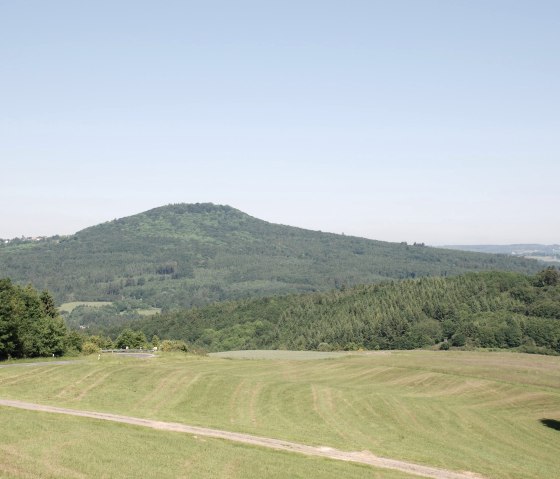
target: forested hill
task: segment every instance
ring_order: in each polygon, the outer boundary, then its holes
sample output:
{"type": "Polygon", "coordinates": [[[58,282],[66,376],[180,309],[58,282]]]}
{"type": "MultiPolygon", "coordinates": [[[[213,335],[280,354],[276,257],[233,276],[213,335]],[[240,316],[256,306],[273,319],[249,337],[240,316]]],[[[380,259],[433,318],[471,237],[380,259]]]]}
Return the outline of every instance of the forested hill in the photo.
{"type": "Polygon", "coordinates": [[[19,283],[31,283],[37,288],[50,290],[58,302],[91,300],[142,299],[144,304],[161,307],[189,307],[226,299],[325,290],[389,279],[455,275],[469,271],[492,270],[506,270],[533,273],[539,269],[536,261],[501,256],[447,250],[415,245],[384,242],[308,230],[269,223],[252,217],[228,206],[208,204],[178,204],[158,208],[136,215],[108,222],[85,229],[69,237],[45,239],[41,241],[14,241],[0,246],[0,277],[8,277],[19,283]]]}
{"type": "MultiPolygon", "coordinates": [[[[163,314],[126,325],[144,332],[149,339],[154,335],[162,338],[182,339],[193,345],[211,350],[270,349],[336,350],[343,349],[403,349],[433,346],[440,343],[440,347],[458,346],[516,348],[528,352],[560,352],[560,275],[557,269],[549,268],[533,276],[511,273],[490,272],[474,273],[448,278],[425,278],[357,287],[327,292],[220,303],[200,308],[163,314]]],[[[119,334],[116,327],[112,335],[119,334]]]]}

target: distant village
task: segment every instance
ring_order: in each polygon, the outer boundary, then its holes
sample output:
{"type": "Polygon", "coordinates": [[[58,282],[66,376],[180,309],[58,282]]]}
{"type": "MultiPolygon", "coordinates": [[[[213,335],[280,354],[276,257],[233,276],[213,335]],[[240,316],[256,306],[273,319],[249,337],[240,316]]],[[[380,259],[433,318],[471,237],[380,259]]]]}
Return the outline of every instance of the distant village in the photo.
{"type": "Polygon", "coordinates": [[[61,236],[57,235],[52,237],[44,236],[40,236],[28,237],[24,236],[8,239],[4,239],[0,238],[0,244],[21,243],[25,243],[38,242],[50,240],[56,242],[57,242],[61,239],[65,238],[67,236],[61,236]]]}
{"type": "Polygon", "coordinates": [[[7,244],[13,242],[32,242],[43,241],[48,239],[48,237],[44,236],[30,237],[26,237],[22,236],[18,238],[8,239],[2,239],[1,241],[5,244],[7,244]]]}
{"type": "Polygon", "coordinates": [[[533,247],[521,248],[517,248],[511,251],[511,255],[516,256],[528,258],[550,263],[560,263],[560,246],[555,244],[556,245],[542,245],[544,246],[534,245],[533,247]]]}

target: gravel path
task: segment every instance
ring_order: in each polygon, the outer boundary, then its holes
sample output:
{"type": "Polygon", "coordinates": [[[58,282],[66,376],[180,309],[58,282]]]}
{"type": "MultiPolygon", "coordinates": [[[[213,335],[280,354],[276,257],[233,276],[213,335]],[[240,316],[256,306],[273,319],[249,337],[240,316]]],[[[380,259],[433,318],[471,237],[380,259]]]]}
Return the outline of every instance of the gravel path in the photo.
{"type": "Polygon", "coordinates": [[[457,472],[420,465],[403,461],[375,456],[368,451],[358,452],[347,452],[328,447],[317,447],[270,438],[262,437],[239,433],[187,425],[98,412],[70,409],[12,400],[0,399],[0,406],[12,407],[21,409],[71,415],[136,425],[162,430],[187,433],[193,435],[223,439],[261,447],[298,453],[313,456],[318,456],[336,460],[365,464],[381,468],[392,469],[423,477],[438,479],[484,479],[479,475],[468,472],[457,472]]]}

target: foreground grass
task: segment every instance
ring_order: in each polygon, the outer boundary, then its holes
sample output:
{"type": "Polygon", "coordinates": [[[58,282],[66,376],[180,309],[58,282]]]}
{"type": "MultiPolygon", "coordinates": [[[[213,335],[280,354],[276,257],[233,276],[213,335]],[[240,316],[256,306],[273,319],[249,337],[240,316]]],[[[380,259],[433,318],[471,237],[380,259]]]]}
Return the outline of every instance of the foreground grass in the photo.
{"type": "MultiPolygon", "coordinates": [[[[493,478],[531,479],[555,477],[560,466],[557,444],[560,440],[560,431],[544,426],[542,420],[560,421],[560,358],[506,353],[437,352],[413,351],[387,354],[367,354],[313,361],[273,360],[245,360],[168,356],[150,360],[110,357],[74,364],[0,369],[0,397],[193,424],[349,450],[371,450],[374,454],[456,470],[469,470],[493,478]]],[[[11,417],[17,414],[0,409],[5,416],[11,417]]]]}
{"type": "Polygon", "coordinates": [[[341,358],[347,356],[352,353],[344,352],[329,352],[307,351],[266,350],[241,350],[239,351],[229,351],[213,353],[208,354],[210,357],[226,359],[247,359],[292,360],[313,360],[324,359],[341,358]]]}
{"type": "Polygon", "coordinates": [[[337,462],[256,448],[213,439],[197,438],[184,434],[154,431],[143,428],[80,418],[62,417],[57,415],[0,408],[0,422],[4,428],[0,443],[0,478],[93,478],[135,477],[167,479],[188,478],[212,479],[221,477],[228,478],[326,478],[337,479],[341,477],[353,479],[368,477],[379,479],[413,479],[410,475],[352,464],[337,462]]]}

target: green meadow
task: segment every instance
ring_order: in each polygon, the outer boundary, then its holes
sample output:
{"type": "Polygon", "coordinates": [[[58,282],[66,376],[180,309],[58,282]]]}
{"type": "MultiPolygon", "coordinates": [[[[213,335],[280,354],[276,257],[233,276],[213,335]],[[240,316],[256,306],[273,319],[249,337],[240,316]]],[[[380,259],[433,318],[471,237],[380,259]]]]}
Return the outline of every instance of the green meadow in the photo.
{"type": "Polygon", "coordinates": [[[100,308],[105,306],[109,306],[113,304],[112,302],[104,301],[76,301],[64,303],[60,305],[59,310],[63,312],[70,313],[76,308],[82,306],[94,308],[100,308]]]}
{"type": "Polygon", "coordinates": [[[249,359],[253,360],[258,359],[281,360],[312,360],[338,358],[344,357],[353,353],[347,352],[342,352],[334,351],[330,352],[308,351],[269,350],[240,350],[236,351],[228,351],[213,353],[209,353],[210,357],[230,359],[249,359]]]}
{"type": "Polygon", "coordinates": [[[178,433],[156,431],[140,427],[52,414],[0,408],[0,421],[4,429],[0,443],[0,475],[3,479],[42,478],[56,479],[65,478],[100,478],[133,477],[169,479],[190,478],[212,479],[219,478],[293,478],[358,479],[366,477],[376,479],[414,479],[410,475],[358,465],[273,451],[215,439],[200,438],[178,433]]]}
{"type": "MultiPolygon", "coordinates": [[[[471,471],[489,478],[533,479],[555,477],[560,469],[560,357],[508,353],[433,351],[398,351],[375,353],[362,353],[309,361],[286,357],[279,359],[243,359],[166,354],[149,360],[105,355],[73,364],[0,368],[0,397],[58,406],[106,412],[197,425],[352,451],[368,450],[377,455],[458,471],[471,471]]],[[[115,477],[142,470],[145,477],[406,477],[402,473],[266,450],[212,439],[196,439],[185,434],[147,430],[138,427],[0,407],[4,432],[0,441],[0,476],[6,477],[115,477]]]]}

